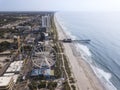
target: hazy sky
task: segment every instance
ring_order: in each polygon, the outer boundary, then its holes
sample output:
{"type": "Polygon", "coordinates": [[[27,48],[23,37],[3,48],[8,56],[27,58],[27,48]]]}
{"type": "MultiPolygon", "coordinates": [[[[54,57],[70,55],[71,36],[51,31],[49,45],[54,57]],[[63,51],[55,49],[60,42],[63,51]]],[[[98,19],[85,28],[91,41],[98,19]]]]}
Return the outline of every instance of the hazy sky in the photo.
{"type": "Polygon", "coordinates": [[[100,11],[104,10],[113,11],[117,11],[119,10],[120,12],[120,0],[0,0],[0,11],[39,11],[44,10],[42,11],[46,10],[49,11],[47,10],[52,10],[56,11],[57,10],[64,11],[68,10],[66,11],[82,11],[80,10],[85,11],[100,11]]]}

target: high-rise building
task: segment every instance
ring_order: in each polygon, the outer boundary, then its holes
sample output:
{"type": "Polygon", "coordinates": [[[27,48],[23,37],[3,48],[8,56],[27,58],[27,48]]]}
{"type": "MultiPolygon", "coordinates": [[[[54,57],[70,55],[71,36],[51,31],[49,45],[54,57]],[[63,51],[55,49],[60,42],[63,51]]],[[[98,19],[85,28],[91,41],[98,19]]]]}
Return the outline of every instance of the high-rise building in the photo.
{"type": "Polygon", "coordinates": [[[42,16],[42,27],[44,27],[49,28],[50,26],[50,16],[48,15],[44,16],[42,16]]]}

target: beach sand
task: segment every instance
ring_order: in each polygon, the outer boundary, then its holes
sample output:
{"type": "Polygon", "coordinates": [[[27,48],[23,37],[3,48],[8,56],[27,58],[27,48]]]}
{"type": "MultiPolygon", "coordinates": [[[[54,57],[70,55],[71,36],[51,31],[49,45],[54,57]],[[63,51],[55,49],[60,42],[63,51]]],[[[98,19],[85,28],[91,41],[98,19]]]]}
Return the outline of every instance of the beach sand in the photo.
{"type": "MultiPolygon", "coordinates": [[[[70,65],[71,71],[72,72],[74,77],[76,81],[77,90],[105,90],[104,86],[102,85],[100,81],[95,74],[88,63],[86,61],[82,60],[80,56],[75,56],[73,53],[72,46],[71,48],[71,43],[63,43],[63,48],[64,46],[66,56],[68,57],[68,61],[70,65]]],[[[66,36],[65,32],[63,30],[57,21],[56,18],[54,18],[55,24],[56,25],[58,34],[59,40],[63,40],[66,36]]]]}

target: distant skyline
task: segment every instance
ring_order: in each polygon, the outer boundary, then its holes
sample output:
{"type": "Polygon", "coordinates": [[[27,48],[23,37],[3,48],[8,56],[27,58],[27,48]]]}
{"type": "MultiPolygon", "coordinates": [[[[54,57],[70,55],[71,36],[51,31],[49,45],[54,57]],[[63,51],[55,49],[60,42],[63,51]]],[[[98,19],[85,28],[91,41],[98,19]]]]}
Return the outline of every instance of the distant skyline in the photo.
{"type": "Polygon", "coordinates": [[[120,11],[120,0],[0,0],[0,11],[120,11]]]}

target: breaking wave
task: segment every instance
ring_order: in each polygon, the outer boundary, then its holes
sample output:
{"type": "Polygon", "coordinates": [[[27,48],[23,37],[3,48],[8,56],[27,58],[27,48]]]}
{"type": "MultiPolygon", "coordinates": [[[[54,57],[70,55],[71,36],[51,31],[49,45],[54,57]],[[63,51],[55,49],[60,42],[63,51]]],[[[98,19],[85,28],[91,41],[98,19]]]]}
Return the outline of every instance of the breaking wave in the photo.
{"type": "MultiPolygon", "coordinates": [[[[82,59],[84,59],[88,64],[89,62],[89,64],[96,75],[104,86],[105,86],[106,90],[117,90],[115,86],[114,88],[114,86],[110,80],[112,76],[111,73],[105,72],[103,69],[99,68],[95,62],[93,62],[92,58],[92,54],[87,46],[79,43],[76,43],[74,44],[76,49],[78,53],[80,53],[82,59]]],[[[55,16],[57,20],[66,34],[73,40],[77,39],[78,38],[74,35],[67,29],[65,21],[64,23],[62,19],[57,13],[56,16],[55,16]]]]}

